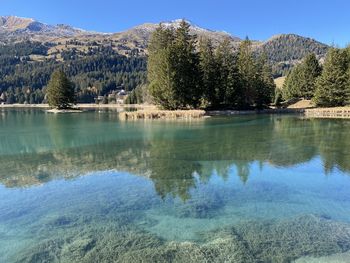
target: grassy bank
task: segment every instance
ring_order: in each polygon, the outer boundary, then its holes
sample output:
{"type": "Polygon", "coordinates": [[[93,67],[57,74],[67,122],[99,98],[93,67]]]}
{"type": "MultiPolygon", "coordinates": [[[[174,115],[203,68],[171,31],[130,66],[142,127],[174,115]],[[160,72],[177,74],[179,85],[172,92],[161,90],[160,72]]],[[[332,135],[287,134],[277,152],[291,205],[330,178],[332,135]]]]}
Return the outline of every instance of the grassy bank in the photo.
{"type": "Polygon", "coordinates": [[[159,110],[155,109],[157,110],[145,110],[130,112],[121,112],[119,115],[120,119],[125,120],[151,119],[195,119],[202,118],[204,117],[206,112],[203,110],[176,110],[172,111],[168,110],[159,110]]]}
{"type": "Polygon", "coordinates": [[[325,108],[321,108],[305,109],[304,113],[306,117],[315,118],[339,118],[350,119],[350,107],[348,106],[349,107],[345,107],[325,108]]]}
{"type": "Polygon", "coordinates": [[[83,111],[79,109],[48,109],[50,110],[46,110],[46,112],[51,113],[56,113],[54,114],[59,113],[82,113],[83,111]]]}

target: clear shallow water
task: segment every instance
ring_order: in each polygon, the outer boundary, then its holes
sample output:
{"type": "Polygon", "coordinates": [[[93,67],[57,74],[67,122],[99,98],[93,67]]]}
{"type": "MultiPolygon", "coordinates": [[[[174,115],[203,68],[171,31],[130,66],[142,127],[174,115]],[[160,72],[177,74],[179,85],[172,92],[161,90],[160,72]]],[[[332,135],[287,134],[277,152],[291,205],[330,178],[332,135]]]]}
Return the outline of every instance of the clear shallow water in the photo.
{"type": "Polygon", "coordinates": [[[119,122],[116,113],[89,112],[81,114],[54,115],[35,110],[2,110],[0,117],[0,262],[241,262],[290,262],[296,260],[303,262],[349,262],[350,236],[350,120],[307,120],[294,116],[250,116],[213,118],[190,122],[173,121],[135,122],[119,122]]]}

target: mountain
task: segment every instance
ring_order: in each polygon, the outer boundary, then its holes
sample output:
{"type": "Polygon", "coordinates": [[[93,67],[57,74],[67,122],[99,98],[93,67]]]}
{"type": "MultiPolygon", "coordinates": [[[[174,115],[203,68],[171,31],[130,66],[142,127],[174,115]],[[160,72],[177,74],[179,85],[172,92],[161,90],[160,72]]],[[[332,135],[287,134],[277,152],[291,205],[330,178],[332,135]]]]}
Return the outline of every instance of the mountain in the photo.
{"type": "MultiPolygon", "coordinates": [[[[44,42],[50,42],[55,46],[60,46],[55,50],[64,51],[72,49],[84,50],[101,45],[112,45],[114,50],[124,55],[134,51],[143,56],[147,51],[148,42],[152,33],[160,25],[155,23],[146,23],[118,33],[107,34],[82,30],[68,25],[49,25],[42,23],[30,18],[22,18],[14,16],[2,16],[0,19],[0,42],[7,43],[19,42],[26,40],[44,42]],[[62,48],[62,43],[66,43],[62,48]]],[[[266,41],[253,41],[253,45],[254,49],[257,54],[265,53],[272,64],[279,64],[292,65],[299,62],[307,53],[315,53],[321,60],[324,56],[330,47],[313,39],[293,34],[284,34],[274,36],[266,41]]],[[[189,21],[187,21],[190,25],[190,32],[200,37],[206,37],[212,39],[215,45],[221,42],[225,39],[229,39],[232,43],[232,47],[237,49],[241,39],[228,33],[224,32],[211,30],[200,27],[189,21]]],[[[164,27],[173,28],[178,28],[182,20],[181,19],[161,23],[164,27]]]]}
{"type": "MultiPolygon", "coordinates": [[[[151,34],[155,31],[159,24],[150,23],[147,23],[137,26],[123,32],[114,34],[113,37],[122,41],[138,41],[143,43],[146,45],[150,38],[151,34]]],[[[215,42],[218,43],[222,41],[227,38],[234,42],[240,42],[241,39],[228,33],[219,31],[215,31],[203,28],[200,27],[189,21],[185,21],[190,24],[190,33],[196,35],[200,38],[201,37],[207,37],[211,39],[215,42]]],[[[179,27],[182,19],[179,19],[168,22],[162,22],[161,25],[167,28],[173,28],[175,29],[179,27]]]]}
{"type": "Polygon", "coordinates": [[[266,55],[268,60],[272,66],[275,77],[279,77],[287,74],[291,67],[299,63],[306,55],[313,52],[322,63],[327,52],[330,47],[327,45],[313,39],[301,36],[294,34],[280,34],[272,37],[266,41],[255,44],[255,50],[258,55],[262,54],[266,55]]]}
{"type": "Polygon", "coordinates": [[[323,57],[329,48],[329,46],[313,39],[304,37],[294,34],[280,34],[282,35],[277,35],[264,42],[259,45],[258,49],[260,53],[265,53],[270,61],[275,62],[291,61],[295,60],[299,60],[304,57],[309,53],[315,53],[316,56],[323,57]]]}
{"type": "Polygon", "coordinates": [[[18,41],[26,39],[35,40],[41,40],[45,41],[49,40],[53,38],[64,37],[77,37],[87,35],[92,35],[100,33],[91,32],[80,29],[75,28],[68,25],[58,24],[60,25],[48,25],[37,21],[31,18],[23,18],[15,16],[0,16],[0,39],[5,39],[5,38],[18,41]]]}

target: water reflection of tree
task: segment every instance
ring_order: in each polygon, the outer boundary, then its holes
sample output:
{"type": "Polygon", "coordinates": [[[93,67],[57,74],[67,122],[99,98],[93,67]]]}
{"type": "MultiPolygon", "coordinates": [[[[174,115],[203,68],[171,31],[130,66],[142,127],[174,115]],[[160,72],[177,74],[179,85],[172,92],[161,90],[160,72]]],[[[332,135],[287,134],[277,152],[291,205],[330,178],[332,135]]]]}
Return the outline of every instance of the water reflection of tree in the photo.
{"type": "Polygon", "coordinates": [[[321,122],[317,122],[313,121],[313,125],[314,135],[318,143],[318,147],[319,155],[321,156],[326,173],[330,172],[332,169],[337,168],[345,172],[350,172],[350,154],[349,150],[350,144],[350,122],[347,120],[324,120],[321,122]]]}
{"type": "MultiPolygon", "coordinates": [[[[269,161],[274,164],[283,167],[295,165],[309,161],[317,155],[317,140],[314,135],[313,125],[310,120],[304,120],[290,117],[277,119],[274,121],[273,130],[273,136],[270,142],[271,146],[270,151],[269,161]]],[[[317,123],[319,120],[316,120],[317,123]]]]}
{"type": "Polygon", "coordinates": [[[192,159],[189,153],[193,152],[190,140],[176,140],[172,137],[165,139],[155,139],[151,142],[149,163],[148,166],[150,170],[150,177],[154,184],[156,192],[163,198],[167,195],[178,196],[185,200],[189,198],[189,189],[195,187],[196,183],[194,175],[201,167],[199,163],[194,159],[192,159]]]}
{"type": "MultiPolygon", "coordinates": [[[[237,121],[209,122],[207,126],[203,125],[194,129],[189,126],[180,131],[170,124],[166,131],[166,137],[159,134],[138,139],[132,138],[118,141],[101,143],[97,145],[76,147],[40,153],[5,156],[0,157],[0,181],[9,187],[16,187],[25,186],[47,182],[56,178],[72,178],[88,172],[115,169],[149,177],[153,182],[157,193],[162,197],[169,195],[178,196],[184,199],[188,199],[190,190],[196,186],[197,179],[203,182],[208,182],[213,174],[220,176],[224,179],[228,178],[230,171],[234,171],[244,183],[249,179],[250,167],[253,162],[265,163],[285,167],[294,165],[309,161],[320,154],[323,161],[326,173],[336,167],[346,172],[350,172],[350,155],[347,150],[350,145],[350,122],[346,121],[324,120],[299,120],[293,117],[270,117],[249,117],[237,119],[237,121]]],[[[67,132],[58,124],[50,123],[49,128],[53,144],[67,143],[67,132]]],[[[25,148],[25,140],[21,142],[25,148]]]]}

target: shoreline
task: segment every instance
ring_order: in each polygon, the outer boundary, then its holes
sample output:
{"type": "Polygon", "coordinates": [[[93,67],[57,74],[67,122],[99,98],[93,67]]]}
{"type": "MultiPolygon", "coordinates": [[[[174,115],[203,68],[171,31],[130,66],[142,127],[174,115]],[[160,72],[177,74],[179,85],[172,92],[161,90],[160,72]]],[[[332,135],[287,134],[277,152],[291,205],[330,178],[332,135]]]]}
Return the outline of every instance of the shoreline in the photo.
{"type": "MultiPolygon", "coordinates": [[[[264,114],[301,114],[308,118],[323,118],[346,119],[350,119],[350,106],[343,107],[323,108],[291,108],[275,109],[253,110],[207,110],[209,111],[201,110],[188,110],[166,111],[160,110],[154,105],[132,104],[75,104],[76,110],[68,112],[75,112],[86,109],[115,109],[134,108],[138,110],[136,111],[127,112],[128,117],[124,117],[126,112],[121,112],[120,115],[124,114],[123,119],[160,119],[193,118],[201,118],[215,116],[228,116],[241,115],[264,114]],[[195,116],[190,116],[194,114],[195,116]],[[155,116],[159,115],[159,117],[155,116]]],[[[0,109],[48,109],[50,108],[48,104],[4,104],[0,105],[0,109]]]]}
{"type": "Polygon", "coordinates": [[[350,108],[348,105],[348,107],[344,107],[324,108],[317,108],[305,109],[304,112],[305,117],[310,118],[326,118],[345,119],[350,119],[350,108]]]}
{"type": "MultiPolygon", "coordinates": [[[[97,104],[91,103],[93,104],[84,103],[80,103],[82,104],[78,104],[74,105],[75,108],[86,109],[99,109],[97,108],[105,109],[112,108],[110,109],[117,108],[146,108],[155,109],[156,107],[155,105],[131,104],[97,104]]],[[[3,108],[40,108],[45,109],[50,108],[48,104],[0,104],[0,109],[3,108]]]]}
{"type": "Polygon", "coordinates": [[[206,111],[206,116],[223,116],[240,115],[244,115],[263,114],[300,114],[305,112],[305,109],[287,108],[285,109],[273,109],[253,110],[212,110],[206,111]]]}

